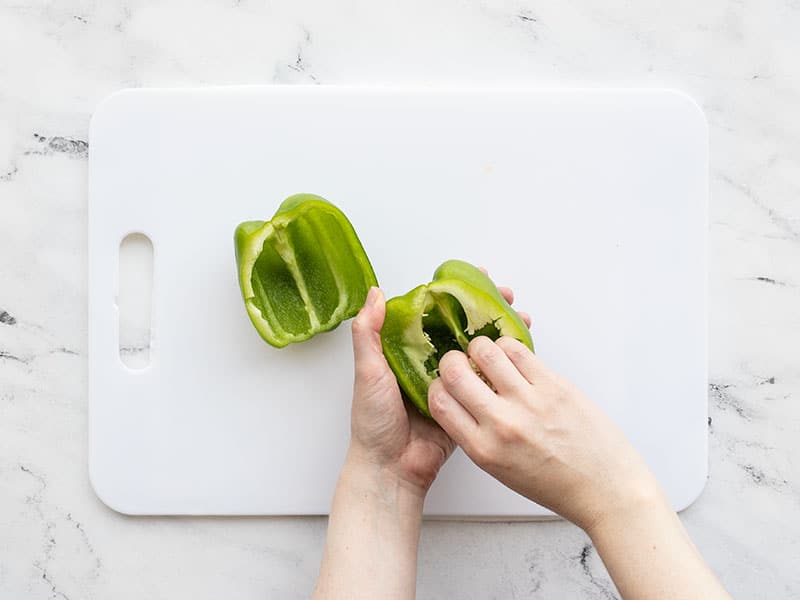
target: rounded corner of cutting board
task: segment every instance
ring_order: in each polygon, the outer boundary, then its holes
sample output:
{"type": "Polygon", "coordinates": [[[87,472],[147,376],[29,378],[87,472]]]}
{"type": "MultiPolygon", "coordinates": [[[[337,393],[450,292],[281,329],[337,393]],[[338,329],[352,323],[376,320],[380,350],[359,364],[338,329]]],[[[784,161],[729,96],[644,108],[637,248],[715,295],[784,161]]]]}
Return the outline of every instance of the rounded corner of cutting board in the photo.
{"type": "Polygon", "coordinates": [[[104,116],[105,113],[117,109],[116,105],[126,97],[136,92],[134,88],[124,88],[115,91],[105,96],[99,101],[94,110],[92,116],[92,122],[99,116],[104,116]]]}
{"type": "Polygon", "coordinates": [[[706,459],[703,469],[698,475],[696,479],[692,484],[687,486],[683,494],[675,500],[675,505],[674,507],[676,512],[681,512],[689,508],[697,502],[705,490],[708,482],[709,476],[708,462],[706,459]]]}
{"type": "Polygon", "coordinates": [[[697,127],[708,136],[709,128],[707,115],[700,102],[687,92],[676,88],[665,88],[660,91],[673,102],[677,111],[689,117],[691,122],[699,126],[697,127]]]}
{"type": "Polygon", "coordinates": [[[90,458],[89,463],[89,482],[93,492],[100,501],[108,508],[120,514],[127,515],[139,514],[135,511],[118,496],[115,489],[107,482],[95,463],[90,458]]]}
{"type": "Polygon", "coordinates": [[[90,120],[89,130],[90,148],[93,135],[107,123],[113,123],[120,111],[124,112],[127,107],[137,108],[135,102],[130,102],[131,97],[136,97],[147,91],[139,88],[122,88],[111,93],[101,99],[95,107],[90,120]]]}

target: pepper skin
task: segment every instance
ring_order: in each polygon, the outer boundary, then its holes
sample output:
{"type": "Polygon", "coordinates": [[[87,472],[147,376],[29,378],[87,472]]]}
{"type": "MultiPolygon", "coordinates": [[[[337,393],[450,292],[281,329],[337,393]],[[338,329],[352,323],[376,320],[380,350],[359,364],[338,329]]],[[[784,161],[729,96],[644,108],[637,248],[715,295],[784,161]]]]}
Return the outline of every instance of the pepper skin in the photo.
{"type": "Polygon", "coordinates": [[[353,317],[364,304],[369,288],[378,284],[370,262],[351,223],[339,209],[323,198],[310,194],[299,194],[286,198],[270,221],[251,221],[242,223],[236,228],[234,239],[239,282],[247,311],[254,326],[263,339],[273,346],[280,347],[306,340],[318,333],[332,330],[344,320],[353,317]]]}
{"type": "Polygon", "coordinates": [[[394,297],[387,302],[385,320],[381,333],[383,352],[403,391],[422,414],[430,417],[427,394],[429,385],[438,375],[439,360],[451,349],[466,351],[469,341],[478,336],[486,336],[493,340],[506,336],[514,337],[533,350],[533,341],[527,327],[518,314],[505,300],[489,277],[471,264],[457,260],[451,260],[442,264],[435,272],[431,283],[419,286],[402,296],[394,297]]]}

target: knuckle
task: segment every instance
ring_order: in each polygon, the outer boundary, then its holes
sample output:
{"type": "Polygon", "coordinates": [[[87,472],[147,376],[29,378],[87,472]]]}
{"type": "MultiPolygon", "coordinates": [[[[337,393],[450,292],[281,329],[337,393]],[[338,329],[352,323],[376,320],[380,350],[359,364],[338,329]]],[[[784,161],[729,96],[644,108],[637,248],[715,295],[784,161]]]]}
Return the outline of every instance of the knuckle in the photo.
{"type": "Polygon", "coordinates": [[[560,459],[559,454],[556,450],[552,445],[547,445],[542,449],[541,454],[541,462],[546,465],[553,465],[561,463],[560,459]]]}
{"type": "Polygon", "coordinates": [[[490,469],[495,463],[494,453],[492,452],[490,447],[485,443],[477,443],[470,448],[468,453],[473,460],[479,465],[484,468],[490,469]]]}
{"type": "Polygon", "coordinates": [[[447,368],[443,373],[443,378],[446,383],[451,386],[456,386],[460,384],[463,380],[463,374],[461,373],[459,368],[455,367],[456,368],[447,368]]]}
{"type": "Polygon", "coordinates": [[[480,362],[484,364],[490,364],[495,362],[499,359],[499,354],[495,345],[490,339],[484,336],[480,336],[472,340],[468,346],[468,350],[471,356],[475,358],[480,362]]]}
{"type": "Polygon", "coordinates": [[[504,336],[498,340],[497,344],[506,354],[510,359],[520,359],[525,357],[527,348],[516,339],[508,336],[504,336]]]}
{"type": "Polygon", "coordinates": [[[357,364],[355,368],[355,377],[357,385],[363,389],[368,391],[385,386],[389,383],[390,372],[383,369],[376,369],[374,366],[366,364],[357,364]]]}
{"type": "Polygon", "coordinates": [[[521,437],[521,433],[518,424],[507,418],[496,419],[494,426],[494,433],[499,442],[503,444],[509,444],[517,442],[521,437]]]}
{"type": "Polygon", "coordinates": [[[538,402],[534,403],[534,409],[538,419],[542,422],[542,428],[546,429],[550,423],[552,423],[558,418],[556,405],[559,403],[559,398],[549,394],[547,392],[539,397],[538,402]]]}
{"type": "Polygon", "coordinates": [[[353,320],[351,324],[351,330],[353,335],[357,336],[362,334],[367,331],[368,327],[365,317],[360,313],[353,320]]]}
{"type": "Polygon", "coordinates": [[[503,462],[502,458],[503,454],[503,449],[496,439],[487,441],[481,448],[481,466],[485,469],[491,472],[496,472],[501,469],[503,462]]]}
{"type": "Polygon", "coordinates": [[[495,344],[505,351],[509,350],[513,343],[513,339],[509,336],[503,336],[496,340],[495,344]]]}
{"type": "Polygon", "coordinates": [[[508,351],[507,355],[512,362],[517,363],[521,363],[528,358],[528,354],[525,347],[520,348],[518,347],[514,347],[508,351]]]}
{"type": "Polygon", "coordinates": [[[452,351],[446,354],[440,361],[439,368],[440,375],[445,383],[453,385],[457,384],[463,379],[463,370],[459,360],[455,353],[452,351]]]}
{"type": "Polygon", "coordinates": [[[432,385],[429,389],[428,399],[429,409],[433,415],[441,415],[445,413],[447,405],[447,397],[440,385],[436,386],[432,385]]]}
{"type": "Polygon", "coordinates": [[[517,344],[510,350],[512,357],[518,360],[522,360],[530,357],[532,354],[528,348],[521,344],[517,344]]]}
{"type": "Polygon", "coordinates": [[[567,387],[563,382],[551,377],[542,377],[539,384],[538,380],[536,388],[539,396],[544,399],[543,407],[554,413],[560,408],[562,400],[569,397],[569,391],[567,387]]]}
{"type": "Polygon", "coordinates": [[[538,461],[544,465],[554,465],[562,462],[562,457],[557,445],[552,440],[548,439],[546,433],[541,440],[540,439],[536,445],[536,450],[538,461]]]}

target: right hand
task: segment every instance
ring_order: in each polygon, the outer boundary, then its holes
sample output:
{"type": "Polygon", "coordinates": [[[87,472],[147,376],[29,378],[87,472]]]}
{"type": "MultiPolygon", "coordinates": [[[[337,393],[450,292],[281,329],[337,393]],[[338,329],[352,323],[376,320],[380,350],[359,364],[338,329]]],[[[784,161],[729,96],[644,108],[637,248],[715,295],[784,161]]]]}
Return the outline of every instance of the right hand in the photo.
{"type": "Polygon", "coordinates": [[[549,369],[525,346],[515,339],[504,337],[494,342],[485,337],[477,337],[469,344],[467,352],[451,351],[442,358],[439,367],[441,376],[429,388],[429,406],[434,419],[477,465],[515,491],[563,516],[588,532],[605,519],[619,516],[655,501],[663,503],[663,497],[655,478],[621,431],[603,412],[573,385],[549,369]],[[481,380],[470,365],[468,356],[493,386],[495,392],[481,380]]]}

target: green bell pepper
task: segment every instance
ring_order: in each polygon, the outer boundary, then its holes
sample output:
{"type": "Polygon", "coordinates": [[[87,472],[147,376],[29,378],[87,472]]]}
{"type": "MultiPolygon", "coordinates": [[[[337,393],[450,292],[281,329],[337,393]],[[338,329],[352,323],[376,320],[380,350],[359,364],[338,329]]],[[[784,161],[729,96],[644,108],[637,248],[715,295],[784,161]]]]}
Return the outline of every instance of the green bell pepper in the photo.
{"type": "Polygon", "coordinates": [[[378,284],[370,262],[353,227],[345,215],[331,203],[316,195],[299,194],[286,198],[270,221],[250,221],[241,223],[236,229],[234,237],[239,282],[247,311],[254,326],[263,339],[275,347],[283,347],[291,343],[303,341],[321,332],[332,330],[344,320],[353,317],[364,304],[369,288],[378,284]]]}
{"type": "Polygon", "coordinates": [[[432,283],[416,287],[405,295],[392,298],[386,303],[386,315],[381,334],[383,352],[403,391],[422,414],[430,417],[427,394],[430,383],[438,376],[438,363],[446,352],[453,349],[465,351],[471,339],[480,336],[486,336],[493,340],[506,336],[514,337],[533,350],[533,343],[529,330],[516,311],[507,303],[489,277],[471,264],[457,260],[448,260],[435,271],[432,283]]]}

